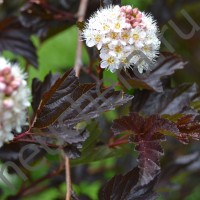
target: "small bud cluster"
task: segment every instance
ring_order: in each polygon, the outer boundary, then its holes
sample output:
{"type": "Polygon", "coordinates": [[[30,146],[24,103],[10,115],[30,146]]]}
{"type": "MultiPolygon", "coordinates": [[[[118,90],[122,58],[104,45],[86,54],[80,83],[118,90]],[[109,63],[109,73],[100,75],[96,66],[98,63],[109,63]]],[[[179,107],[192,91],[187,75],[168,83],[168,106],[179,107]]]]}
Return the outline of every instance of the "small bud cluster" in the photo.
{"type": "Polygon", "coordinates": [[[126,18],[126,23],[127,23],[131,24],[131,27],[134,28],[141,24],[142,20],[142,12],[139,11],[138,8],[131,9],[133,8],[130,6],[122,6],[121,9],[122,16],[126,18]]]}
{"type": "Polygon", "coordinates": [[[15,129],[18,132],[22,131],[21,130],[21,125],[25,125],[26,119],[26,110],[28,106],[30,106],[29,98],[30,96],[30,90],[28,89],[26,81],[24,79],[25,77],[17,65],[13,65],[11,64],[3,58],[0,58],[0,146],[2,146],[4,141],[5,142],[6,142],[13,139],[13,134],[10,132],[15,129]]]}
{"type": "Polygon", "coordinates": [[[141,73],[149,68],[149,62],[145,62],[147,61],[154,62],[157,56],[160,45],[160,42],[158,38],[158,29],[156,24],[151,15],[145,13],[138,10],[138,8],[133,8],[130,6],[112,6],[107,8],[99,10],[89,19],[85,28],[83,31],[83,37],[86,41],[86,46],[91,47],[96,46],[99,51],[100,49],[101,68],[106,68],[113,72],[119,69],[125,68],[129,68],[133,65],[137,67],[138,71],[141,73]],[[146,57],[141,60],[141,55],[146,57]]]}

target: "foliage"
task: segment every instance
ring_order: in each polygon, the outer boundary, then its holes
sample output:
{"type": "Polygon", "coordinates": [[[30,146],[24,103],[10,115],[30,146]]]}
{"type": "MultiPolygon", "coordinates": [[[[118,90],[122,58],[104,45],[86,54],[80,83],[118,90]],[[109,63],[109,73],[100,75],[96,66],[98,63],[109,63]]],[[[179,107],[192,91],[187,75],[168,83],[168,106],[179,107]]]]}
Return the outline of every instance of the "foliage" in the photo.
{"type": "MultiPolygon", "coordinates": [[[[200,96],[198,84],[194,83],[186,83],[176,84],[177,71],[187,74],[187,59],[170,52],[162,52],[150,71],[148,71],[142,76],[131,70],[122,70],[116,75],[103,71],[99,67],[98,52],[93,48],[89,49],[83,45],[83,64],[80,70],[80,76],[76,77],[73,67],[75,51],[71,55],[71,50],[76,50],[78,32],[76,28],[79,6],[81,1],[63,0],[56,1],[46,0],[30,0],[13,3],[12,15],[5,14],[12,4],[5,1],[4,12],[1,16],[0,27],[0,50],[3,54],[6,50],[12,52],[13,62],[18,62],[20,57],[23,61],[28,80],[32,88],[32,107],[29,111],[28,125],[24,127],[22,133],[18,134],[14,132],[15,138],[0,149],[1,169],[0,185],[2,189],[0,193],[2,199],[49,199],[65,199],[65,168],[64,161],[65,157],[70,158],[72,178],[72,199],[93,199],[98,198],[104,200],[110,199],[115,200],[153,200],[162,195],[162,199],[199,199],[198,189],[200,184],[198,178],[200,166],[200,158],[198,141],[200,137],[199,104],[200,96]],[[16,187],[10,192],[7,182],[2,179],[4,165],[7,169],[7,178],[16,187]],[[40,166],[34,170],[30,170],[20,161],[24,158],[28,159],[28,165],[32,167],[40,166]],[[105,161],[109,158],[113,158],[111,164],[107,166],[105,161]],[[58,52],[63,57],[50,57],[58,52]],[[23,180],[23,176],[19,176],[20,171],[28,178],[23,180]],[[19,170],[15,168],[9,165],[10,162],[14,163],[19,170]],[[95,161],[97,168],[92,168],[95,161]],[[111,124],[112,120],[110,116],[114,116],[114,120],[111,124]],[[69,66],[63,66],[66,62],[69,66]],[[95,192],[92,195],[90,189],[95,192]],[[33,154],[37,149],[37,154],[33,154]],[[64,52],[65,48],[69,51],[64,52]],[[53,66],[56,62],[57,66],[53,66]]],[[[157,1],[138,2],[134,4],[141,7],[148,7],[158,19],[159,25],[166,21],[166,16],[175,16],[176,9],[170,10],[166,2],[162,12],[155,12],[161,4],[157,1]]],[[[101,6],[126,4],[131,1],[109,0],[93,0],[88,2],[86,13],[86,19],[101,6]]],[[[177,8],[175,0],[172,4],[177,8]]],[[[190,1],[185,1],[185,5],[190,1]]]]}

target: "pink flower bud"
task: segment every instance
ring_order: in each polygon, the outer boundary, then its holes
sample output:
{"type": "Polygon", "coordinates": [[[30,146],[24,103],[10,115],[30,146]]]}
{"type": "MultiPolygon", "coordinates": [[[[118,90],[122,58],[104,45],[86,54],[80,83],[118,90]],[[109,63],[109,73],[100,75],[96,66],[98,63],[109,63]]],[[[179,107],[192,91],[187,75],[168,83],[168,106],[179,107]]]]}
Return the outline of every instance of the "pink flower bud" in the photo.
{"type": "Polygon", "coordinates": [[[6,88],[6,84],[1,82],[0,83],[0,92],[3,92],[6,88]]]}
{"type": "Polygon", "coordinates": [[[126,7],[124,6],[122,6],[120,10],[121,12],[125,12],[126,7]]]}
{"type": "Polygon", "coordinates": [[[4,93],[9,96],[10,95],[12,94],[13,90],[13,88],[9,86],[4,90],[4,93]]]}
{"type": "Polygon", "coordinates": [[[14,105],[14,103],[12,99],[5,99],[3,102],[3,106],[5,109],[9,109],[13,107],[14,105]]]}
{"type": "Polygon", "coordinates": [[[0,82],[5,82],[5,78],[2,76],[0,76],[0,82]]]}
{"type": "Polygon", "coordinates": [[[138,22],[134,22],[132,25],[132,27],[136,27],[140,24],[138,22]]]}
{"type": "Polygon", "coordinates": [[[132,11],[132,7],[129,5],[127,5],[126,8],[130,10],[131,9],[132,11]]]}
{"type": "Polygon", "coordinates": [[[10,85],[13,89],[14,90],[15,90],[20,86],[21,82],[18,80],[13,80],[10,85]]]}
{"type": "Polygon", "coordinates": [[[135,19],[136,22],[141,23],[142,21],[141,17],[140,19],[135,19]]]}
{"type": "Polygon", "coordinates": [[[142,13],[138,13],[136,16],[136,18],[142,18],[142,13]]]}
{"type": "Polygon", "coordinates": [[[133,14],[137,14],[138,12],[138,8],[135,8],[131,11],[133,11],[133,14]]]}
{"type": "Polygon", "coordinates": [[[12,81],[14,80],[14,76],[10,74],[8,74],[5,78],[5,82],[8,84],[12,81]]]}
{"type": "Polygon", "coordinates": [[[6,75],[10,74],[11,70],[11,68],[10,67],[6,67],[2,70],[1,71],[2,75],[6,76],[6,75]]]}
{"type": "Polygon", "coordinates": [[[129,9],[129,6],[126,10],[127,14],[131,14],[132,12],[132,8],[130,7],[129,9]]]}

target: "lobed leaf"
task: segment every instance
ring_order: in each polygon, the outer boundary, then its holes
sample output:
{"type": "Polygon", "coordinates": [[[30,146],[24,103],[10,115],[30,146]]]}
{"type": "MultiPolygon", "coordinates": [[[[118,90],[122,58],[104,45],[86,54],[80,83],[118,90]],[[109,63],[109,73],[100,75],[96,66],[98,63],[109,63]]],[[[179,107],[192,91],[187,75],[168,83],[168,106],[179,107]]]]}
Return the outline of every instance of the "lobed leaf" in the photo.
{"type": "Polygon", "coordinates": [[[133,71],[131,69],[127,71],[122,70],[119,76],[119,80],[121,81],[121,80],[126,80],[126,84],[124,84],[124,81],[121,82],[123,83],[125,87],[129,86],[129,87],[146,89],[151,91],[162,92],[163,92],[163,84],[162,80],[167,76],[174,74],[175,70],[179,69],[183,69],[183,68],[185,64],[180,57],[175,56],[174,54],[168,53],[163,53],[159,58],[155,66],[152,66],[153,70],[149,71],[149,74],[140,74],[133,71]]]}
{"type": "Polygon", "coordinates": [[[178,119],[178,120],[176,124],[178,129],[179,129],[179,134],[177,135],[177,139],[184,144],[188,144],[190,140],[191,139],[199,141],[200,139],[200,122],[196,120],[194,115],[186,115],[178,119]]]}
{"type": "Polygon", "coordinates": [[[159,179],[159,183],[157,184],[157,188],[159,189],[163,187],[169,187],[169,184],[168,184],[173,177],[176,176],[182,172],[184,173],[189,172],[191,172],[190,173],[200,169],[200,156],[199,152],[195,152],[188,154],[189,155],[180,156],[172,160],[170,155],[169,160],[170,158],[169,162],[167,162],[162,171],[159,179]]]}
{"type": "Polygon", "coordinates": [[[154,179],[154,177],[158,175],[160,171],[160,165],[159,161],[161,156],[163,155],[163,151],[160,145],[161,142],[165,140],[165,138],[161,131],[179,132],[178,131],[177,127],[171,122],[165,119],[163,119],[157,115],[153,115],[147,118],[141,116],[136,113],[131,113],[129,116],[125,116],[120,119],[115,120],[112,126],[112,130],[115,134],[119,134],[125,131],[129,131],[131,136],[130,138],[136,145],[136,149],[139,153],[138,162],[138,166],[140,169],[140,184],[143,185],[147,184],[154,179]]]}
{"type": "MultiPolygon", "coordinates": [[[[39,0],[35,1],[34,0],[26,3],[22,6],[21,11],[20,9],[21,14],[19,17],[19,19],[23,25],[25,27],[29,28],[36,34],[41,38],[44,39],[49,36],[51,36],[57,33],[62,30],[63,30],[72,25],[72,23],[75,23],[75,18],[73,14],[68,12],[68,11],[63,10],[61,4],[59,8],[58,4],[57,6],[50,4],[46,1],[39,0]]],[[[74,4],[77,5],[78,1],[74,4]]],[[[56,2],[54,3],[58,3],[60,2],[56,2]]]]}
{"type": "Polygon", "coordinates": [[[53,76],[50,72],[45,78],[43,82],[39,80],[36,78],[33,79],[32,84],[32,106],[34,111],[36,111],[38,107],[43,95],[44,95],[45,92],[47,92],[59,77],[59,74],[54,74],[53,76]]]}
{"type": "Polygon", "coordinates": [[[126,95],[123,96],[122,92],[115,91],[111,88],[103,89],[99,88],[99,86],[94,84],[80,84],[77,77],[75,77],[74,71],[70,71],[65,73],[62,77],[58,79],[48,92],[46,92],[42,99],[39,107],[36,113],[34,128],[45,128],[54,123],[58,120],[67,126],[73,127],[77,123],[97,117],[101,113],[113,109],[117,106],[122,105],[128,102],[133,97],[126,95]]]}
{"type": "Polygon", "coordinates": [[[103,6],[106,7],[110,5],[121,5],[121,0],[103,0],[103,6]]]}
{"type": "Polygon", "coordinates": [[[162,115],[164,114],[173,115],[177,113],[191,113],[195,114],[196,112],[190,108],[189,107],[191,102],[198,98],[199,98],[199,89],[197,85],[196,84],[190,85],[192,84],[184,84],[172,89],[166,89],[164,92],[160,93],[156,92],[152,93],[148,91],[137,91],[132,102],[131,111],[134,112],[140,112],[145,114],[146,115],[158,114],[162,115]]]}
{"type": "Polygon", "coordinates": [[[139,174],[140,170],[139,168],[135,168],[129,172],[125,175],[118,175],[112,178],[103,188],[100,195],[101,195],[101,200],[152,200],[156,199],[156,195],[153,189],[157,179],[157,177],[153,177],[155,178],[147,184],[143,185],[138,184],[139,180],[139,174]]]}
{"type": "Polygon", "coordinates": [[[27,60],[27,62],[31,64],[36,68],[38,67],[38,63],[37,58],[36,49],[33,44],[30,38],[31,34],[30,30],[29,30],[21,25],[17,19],[13,17],[14,18],[8,18],[0,22],[0,52],[2,52],[6,50],[10,51],[15,54],[19,55],[23,57],[27,60]]]}
{"type": "MultiPolygon", "coordinates": [[[[70,71],[66,72],[61,78],[59,78],[55,81],[56,76],[52,76],[51,74],[47,75],[43,83],[35,79],[33,83],[33,87],[35,87],[35,91],[38,96],[34,95],[33,102],[34,107],[38,104],[38,100],[41,98],[38,109],[36,111],[32,127],[32,132],[37,134],[38,130],[43,133],[44,137],[49,138],[53,137],[53,138],[57,137],[59,141],[59,146],[62,146],[66,154],[71,158],[75,158],[81,154],[78,149],[82,148],[82,145],[89,135],[85,129],[81,130],[77,130],[74,126],[78,123],[84,121],[97,117],[101,113],[113,109],[117,106],[122,105],[132,99],[132,97],[127,95],[123,96],[123,92],[115,91],[112,88],[102,89],[97,85],[93,84],[80,84],[78,79],[75,75],[74,69],[70,71]],[[50,89],[47,90],[48,86],[50,89]]],[[[54,143],[54,140],[50,140],[50,143],[54,143]]]]}

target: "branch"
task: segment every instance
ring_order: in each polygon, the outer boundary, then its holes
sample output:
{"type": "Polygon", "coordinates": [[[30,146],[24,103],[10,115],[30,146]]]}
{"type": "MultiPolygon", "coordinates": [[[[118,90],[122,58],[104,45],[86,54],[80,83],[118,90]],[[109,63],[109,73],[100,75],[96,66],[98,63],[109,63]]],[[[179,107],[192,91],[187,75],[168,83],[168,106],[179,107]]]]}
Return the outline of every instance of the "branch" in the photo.
{"type": "MultiPolygon", "coordinates": [[[[15,196],[16,197],[28,196],[34,194],[36,193],[34,192],[35,190],[34,188],[36,187],[36,191],[39,188],[37,188],[39,184],[47,180],[48,179],[52,178],[56,176],[61,173],[64,169],[64,165],[59,166],[58,168],[42,177],[33,182],[28,186],[24,188],[23,186],[15,196]]],[[[49,188],[49,185],[48,186],[49,188]]]]}
{"type": "Polygon", "coordinates": [[[70,165],[70,161],[68,157],[66,155],[65,159],[65,163],[66,175],[66,180],[67,188],[66,186],[67,191],[66,196],[66,200],[70,200],[71,198],[71,191],[72,193],[71,184],[71,180],[70,165]]]}
{"type": "MultiPolygon", "coordinates": [[[[82,43],[80,35],[81,35],[81,32],[78,28],[78,37],[77,46],[76,57],[74,69],[75,70],[75,74],[78,78],[79,77],[82,64],[82,43]]],[[[71,182],[70,165],[70,160],[66,155],[65,160],[66,178],[66,182],[67,186],[66,187],[67,191],[66,196],[66,200],[70,200],[71,199],[72,191],[71,182]]],[[[83,22],[85,18],[85,15],[88,3],[88,0],[81,0],[80,2],[79,9],[77,15],[78,21],[83,22]]]]}
{"type": "MultiPolygon", "coordinates": [[[[82,49],[83,43],[82,43],[80,35],[81,35],[81,32],[78,28],[78,38],[77,45],[76,58],[74,67],[76,74],[77,78],[79,76],[81,67],[82,65],[82,49]]],[[[80,22],[84,21],[85,17],[85,15],[88,3],[88,0],[81,0],[79,7],[78,14],[77,12],[78,21],[80,22]]]]}

